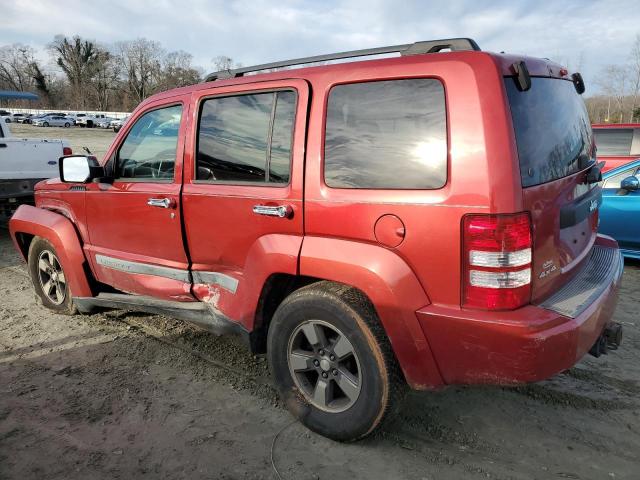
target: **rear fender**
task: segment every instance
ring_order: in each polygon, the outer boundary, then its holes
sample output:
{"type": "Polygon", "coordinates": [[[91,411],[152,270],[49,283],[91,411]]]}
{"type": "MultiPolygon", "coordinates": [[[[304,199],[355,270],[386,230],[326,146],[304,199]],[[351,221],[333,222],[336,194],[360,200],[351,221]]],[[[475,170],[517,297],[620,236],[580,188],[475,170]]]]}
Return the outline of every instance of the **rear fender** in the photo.
{"type": "Polygon", "coordinates": [[[9,222],[9,228],[12,239],[16,247],[27,262],[27,254],[18,238],[19,233],[31,236],[38,236],[46,239],[53,245],[63,268],[73,296],[82,297],[89,297],[93,296],[85,270],[86,261],[76,229],[72,222],[62,215],[40,208],[22,204],[16,211],[9,222]]]}
{"type": "Polygon", "coordinates": [[[387,334],[407,381],[412,388],[420,390],[433,389],[443,385],[443,381],[426,338],[420,326],[415,312],[431,302],[411,269],[395,252],[379,246],[344,240],[306,236],[303,242],[300,260],[300,274],[350,285],[362,291],[372,302],[387,334]]]}

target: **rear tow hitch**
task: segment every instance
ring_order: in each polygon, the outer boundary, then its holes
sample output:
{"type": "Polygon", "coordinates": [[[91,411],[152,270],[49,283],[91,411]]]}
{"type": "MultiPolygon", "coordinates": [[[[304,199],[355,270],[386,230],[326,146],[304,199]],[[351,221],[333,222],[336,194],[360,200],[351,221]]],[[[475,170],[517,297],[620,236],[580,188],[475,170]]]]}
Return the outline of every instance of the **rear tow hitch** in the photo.
{"type": "Polygon", "coordinates": [[[609,350],[616,350],[622,342],[622,325],[618,323],[614,322],[606,327],[603,332],[598,338],[590,350],[589,353],[595,357],[599,357],[603,354],[607,354],[609,350]]]}

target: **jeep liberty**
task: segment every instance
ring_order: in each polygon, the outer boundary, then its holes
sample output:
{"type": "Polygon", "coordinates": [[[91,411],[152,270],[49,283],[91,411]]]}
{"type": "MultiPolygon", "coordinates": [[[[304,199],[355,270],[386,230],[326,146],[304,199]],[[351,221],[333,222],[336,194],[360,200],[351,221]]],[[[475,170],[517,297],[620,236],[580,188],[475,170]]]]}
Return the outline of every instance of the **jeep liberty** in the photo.
{"type": "Polygon", "coordinates": [[[267,355],[275,383],[291,413],[313,431],[337,440],[354,440],[370,434],[394,411],[407,387],[424,391],[457,384],[516,384],[544,379],[573,366],[587,351],[597,356],[621,344],[621,327],[612,321],[623,264],[616,241],[597,233],[601,166],[596,160],[592,130],[582,98],[584,84],[580,75],[548,60],[482,51],[472,39],[449,39],[318,56],[215,73],[199,84],[160,93],[145,100],[122,128],[103,160],[78,155],[60,159],[60,178],[43,181],[36,187],[36,206],[20,206],[10,221],[11,236],[28,265],[33,284],[44,306],[61,314],[88,313],[97,308],[119,308],[157,313],[189,321],[217,334],[240,334],[254,353],[267,355]],[[400,56],[362,60],[355,57],[394,53],[400,56]],[[299,66],[340,59],[350,61],[317,66],[299,66]]]}

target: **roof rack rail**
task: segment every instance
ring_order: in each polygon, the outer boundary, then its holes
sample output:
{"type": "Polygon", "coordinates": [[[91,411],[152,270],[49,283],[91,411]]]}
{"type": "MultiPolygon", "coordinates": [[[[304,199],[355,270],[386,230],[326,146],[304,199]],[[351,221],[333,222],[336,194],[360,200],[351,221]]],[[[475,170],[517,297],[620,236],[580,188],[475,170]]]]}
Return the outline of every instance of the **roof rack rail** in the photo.
{"type": "Polygon", "coordinates": [[[452,51],[466,51],[471,50],[478,51],[482,50],[472,38],[454,38],[440,40],[420,41],[416,43],[349,51],[306,57],[239,68],[215,72],[206,76],[205,82],[240,77],[247,73],[270,69],[274,69],[319,62],[392,53],[399,53],[404,56],[439,52],[448,49],[452,51]]]}

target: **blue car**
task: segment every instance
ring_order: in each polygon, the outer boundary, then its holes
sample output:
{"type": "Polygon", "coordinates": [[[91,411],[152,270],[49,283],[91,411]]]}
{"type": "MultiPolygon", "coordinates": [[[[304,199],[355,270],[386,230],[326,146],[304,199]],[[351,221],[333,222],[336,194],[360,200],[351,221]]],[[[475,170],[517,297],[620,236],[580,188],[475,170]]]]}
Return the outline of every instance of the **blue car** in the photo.
{"type": "Polygon", "coordinates": [[[602,205],[600,209],[600,217],[599,232],[610,236],[617,240],[624,257],[629,258],[640,259],[640,158],[634,161],[607,172],[603,174],[602,193],[602,205]]]}

